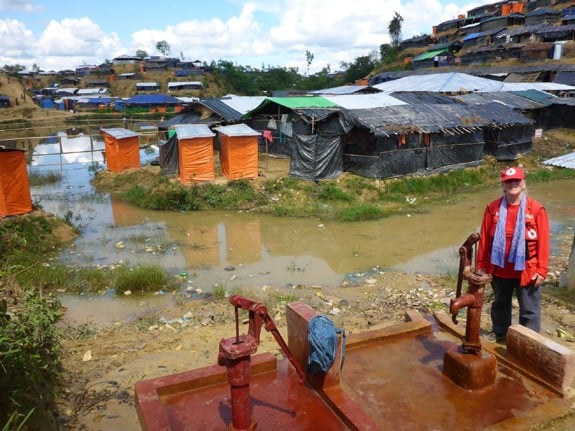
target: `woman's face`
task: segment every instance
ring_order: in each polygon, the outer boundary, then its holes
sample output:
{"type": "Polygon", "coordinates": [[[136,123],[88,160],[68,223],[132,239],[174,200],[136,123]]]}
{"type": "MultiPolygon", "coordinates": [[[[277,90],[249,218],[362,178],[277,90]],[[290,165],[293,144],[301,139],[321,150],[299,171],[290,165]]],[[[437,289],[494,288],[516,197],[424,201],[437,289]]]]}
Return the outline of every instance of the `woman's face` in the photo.
{"type": "Polygon", "coordinates": [[[525,188],[526,184],[524,179],[520,180],[510,180],[502,182],[503,192],[509,197],[516,197],[522,194],[525,188]]]}

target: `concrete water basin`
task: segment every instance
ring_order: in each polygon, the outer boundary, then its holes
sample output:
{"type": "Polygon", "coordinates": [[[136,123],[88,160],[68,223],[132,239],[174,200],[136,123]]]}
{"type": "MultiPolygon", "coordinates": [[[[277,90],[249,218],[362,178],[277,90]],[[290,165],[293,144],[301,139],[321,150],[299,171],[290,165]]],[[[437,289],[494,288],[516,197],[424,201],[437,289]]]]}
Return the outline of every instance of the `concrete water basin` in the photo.
{"type": "MultiPolygon", "coordinates": [[[[464,328],[452,323],[449,316],[441,313],[425,317],[416,312],[407,312],[406,321],[382,329],[348,335],[345,344],[345,359],[341,368],[342,350],[338,348],[338,354],[327,374],[306,375],[306,384],[299,384],[297,371],[286,358],[267,353],[251,355],[249,385],[250,426],[242,429],[272,430],[276,429],[309,430],[523,430],[567,414],[573,401],[571,389],[575,367],[573,352],[565,350],[540,336],[527,333],[521,328],[509,332],[508,348],[484,342],[482,355],[493,356],[497,361],[495,383],[480,390],[465,389],[446,376],[443,371],[445,354],[460,346],[464,328]],[[521,361],[523,353],[529,353],[537,360],[521,361]]],[[[226,366],[215,365],[201,369],[139,382],[136,386],[137,409],[142,429],[150,431],[169,430],[212,430],[241,429],[232,427],[233,402],[226,366]]],[[[292,303],[287,305],[288,347],[293,357],[305,368],[309,347],[307,341],[307,325],[315,312],[303,303],[292,303]]]]}

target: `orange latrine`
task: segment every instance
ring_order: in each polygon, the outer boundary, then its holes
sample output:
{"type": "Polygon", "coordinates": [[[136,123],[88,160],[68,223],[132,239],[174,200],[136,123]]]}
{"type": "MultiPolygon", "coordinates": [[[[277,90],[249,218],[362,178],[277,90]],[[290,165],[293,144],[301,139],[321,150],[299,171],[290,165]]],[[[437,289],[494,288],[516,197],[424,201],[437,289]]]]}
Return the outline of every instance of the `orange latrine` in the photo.
{"type": "Polygon", "coordinates": [[[26,167],[25,151],[16,149],[7,149],[0,146],[0,217],[24,214],[32,211],[32,204],[28,174],[26,167]]]}
{"type": "Polygon", "coordinates": [[[262,134],[243,124],[216,127],[215,130],[219,133],[221,166],[224,176],[230,179],[249,178],[256,178],[258,175],[258,137],[262,134]]]}
{"type": "Polygon", "coordinates": [[[140,168],[139,139],[139,135],[131,130],[120,128],[111,128],[109,129],[101,129],[104,135],[105,151],[105,157],[108,170],[112,172],[120,172],[124,170],[135,168],[140,168]]]}
{"type": "Polygon", "coordinates": [[[206,124],[184,124],[174,126],[178,142],[178,170],[180,183],[189,184],[193,182],[212,181],[215,177],[213,141],[215,135],[206,124]]]}

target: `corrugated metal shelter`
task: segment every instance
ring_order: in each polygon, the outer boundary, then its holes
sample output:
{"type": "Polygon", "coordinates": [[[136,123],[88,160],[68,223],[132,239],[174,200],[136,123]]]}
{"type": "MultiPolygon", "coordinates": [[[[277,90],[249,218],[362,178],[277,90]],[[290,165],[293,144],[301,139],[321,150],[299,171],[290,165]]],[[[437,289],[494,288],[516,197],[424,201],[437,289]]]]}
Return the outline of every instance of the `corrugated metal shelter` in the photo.
{"type": "Polygon", "coordinates": [[[139,135],[133,131],[123,128],[101,129],[104,135],[105,155],[107,167],[109,171],[117,173],[129,169],[140,168],[139,139],[139,135]]]}
{"type": "Polygon", "coordinates": [[[32,203],[28,175],[26,167],[25,151],[0,147],[0,217],[18,215],[28,213],[32,211],[32,203]]]}
{"type": "Polygon", "coordinates": [[[178,166],[179,180],[184,184],[190,184],[193,182],[212,181],[215,177],[214,166],[214,155],[213,144],[215,133],[213,133],[207,125],[201,124],[179,125],[174,126],[178,142],[178,166]]]}
{"type": "Polygon", "coordinates": [[[258,175],[258,137],[262,134],[244,124],[236,124],[234,125],[216,127],[220,144],[220,159],[222,172],[227,179],[251,178],[256,178],[258,175]]]}

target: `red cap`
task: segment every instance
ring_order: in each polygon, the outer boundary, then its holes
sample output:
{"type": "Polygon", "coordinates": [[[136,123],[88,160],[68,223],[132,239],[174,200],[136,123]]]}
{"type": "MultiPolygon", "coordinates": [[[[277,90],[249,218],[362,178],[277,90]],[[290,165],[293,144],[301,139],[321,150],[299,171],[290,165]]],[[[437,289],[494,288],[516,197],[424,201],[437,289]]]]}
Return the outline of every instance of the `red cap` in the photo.
{"type": "Polygon", "coordinates": [[[501,172],[501,181],[503,182],[511,180],[521,180],[525,179],[525,175],[522,169],[518,167],[508,167],[501,172]]]}

